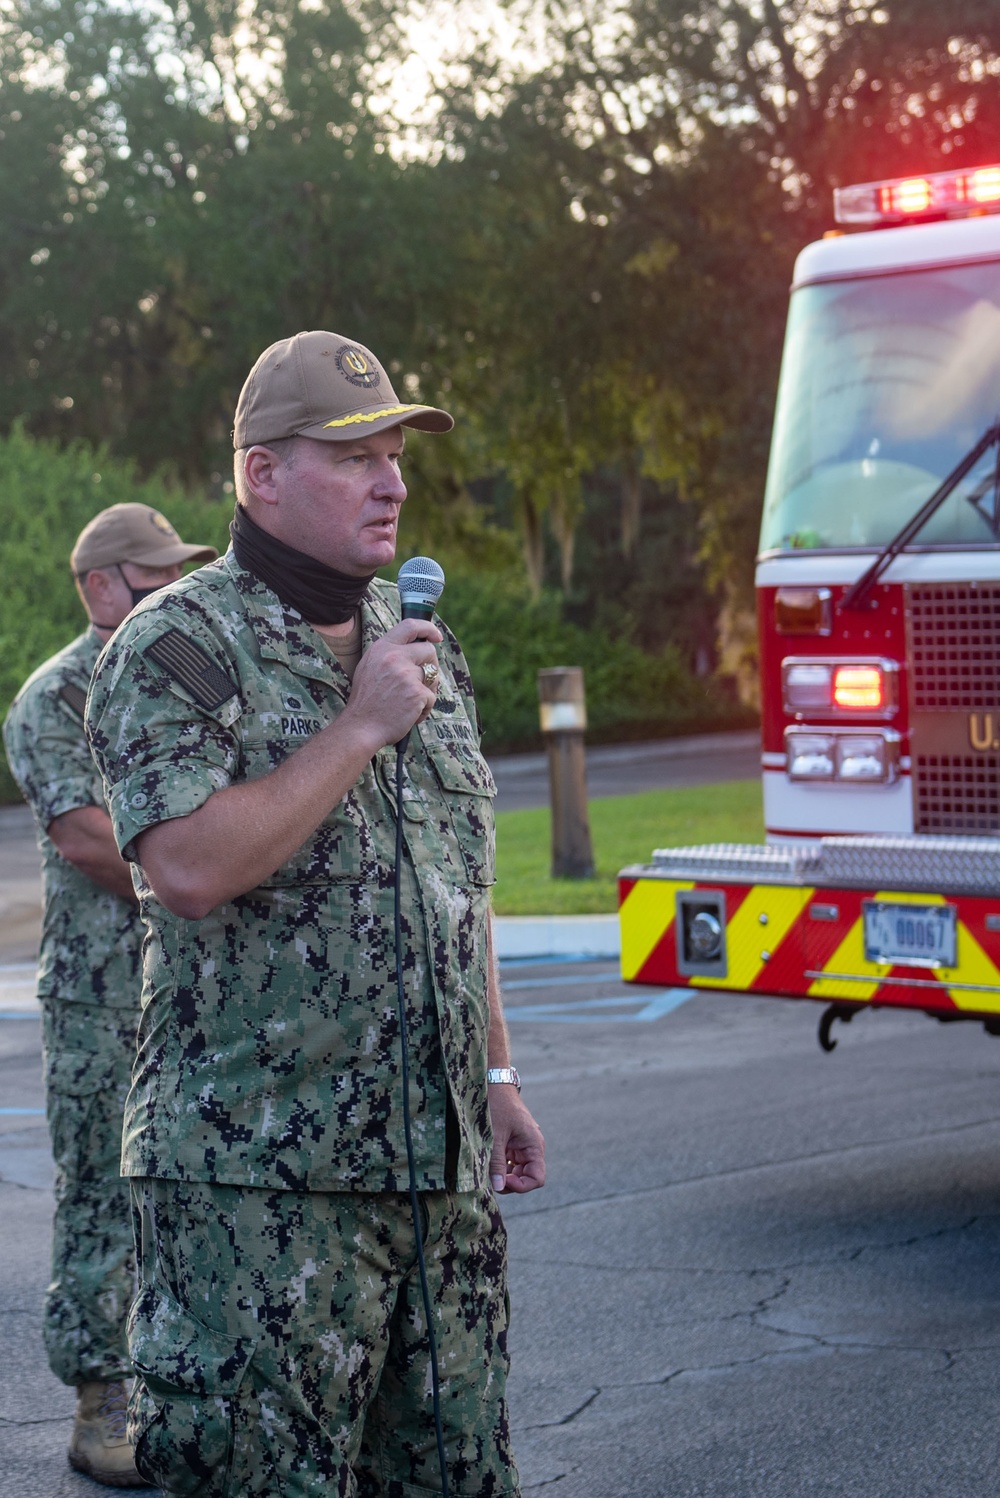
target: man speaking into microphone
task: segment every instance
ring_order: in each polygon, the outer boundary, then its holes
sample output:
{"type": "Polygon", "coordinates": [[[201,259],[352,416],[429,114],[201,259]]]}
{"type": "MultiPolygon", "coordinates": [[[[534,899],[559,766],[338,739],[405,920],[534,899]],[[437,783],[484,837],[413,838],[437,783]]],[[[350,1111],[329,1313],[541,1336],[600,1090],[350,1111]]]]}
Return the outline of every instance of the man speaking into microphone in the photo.
{"type": "Polygon", "coordinates": [[[519,1493],[507,1423],[505,1239],[495,1193],[531,1191],[544,1183],[544,1145],[511,1066],[488,919],[494,871],[492,778],[481,753],[470,675],[459,645],[442,623],[402,617],[398,592],[374,574],[393,559],[405,486],[399,472],[406,428],[443,433],[454,424],[445,411],[399,401],[381,365],[365,347],[334,333],[312,330],[271,345],[248,374],[235,416],[236,511],[227,555],[139,606],[98,662],[87,724],[122,854],[137,865],[147,939],[139,1049],[125,1117],[123,1168],[131,1183],[141,1281],[128,1332],[137,1381],[129,1413],[138,1469],[167,1493],[221,1498],[333,1494],[402,1497],[443,1491],[430,1398],[430,1358],[408,1185],[394,933],[394,884],[398,877],[413,1169],[441,1383],[440,1412],[448,1491],[466,1498],[519,1493]],[[407,738],[398,807],[395,746],[407,738]],[[404,853],[396,869],[396,815],[404,853]]]}

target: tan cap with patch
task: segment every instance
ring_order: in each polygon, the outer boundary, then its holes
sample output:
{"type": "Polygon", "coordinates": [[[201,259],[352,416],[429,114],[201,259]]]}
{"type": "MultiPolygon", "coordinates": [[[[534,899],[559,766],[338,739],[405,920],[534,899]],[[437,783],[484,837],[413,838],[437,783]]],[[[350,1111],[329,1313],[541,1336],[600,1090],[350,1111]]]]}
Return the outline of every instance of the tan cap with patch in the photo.
{"type": "Polygon", "coordinates": [[[82,578],[91,570],[128,562],[149,567],[165,567],[180,562],[214,560],[218,554],[214,547],[185,544],[171,523],[159,512],[150,506],[139,503],[115,504],[101,512],[88,523],[77,540],[70,558],[73,574],[82,578]]]}
{"type": "Polygon", "coordinates": [[[238,450],[296,435],[332,441],[366,436],[400,425],[437,433],[447,432],[455,425],[449,413],[429,405],[400,403],[381,364],[367,348],[332,331],[304,331],[266,348],[249,374],[240,395],[234,424],[234,447],[238,450]]]}

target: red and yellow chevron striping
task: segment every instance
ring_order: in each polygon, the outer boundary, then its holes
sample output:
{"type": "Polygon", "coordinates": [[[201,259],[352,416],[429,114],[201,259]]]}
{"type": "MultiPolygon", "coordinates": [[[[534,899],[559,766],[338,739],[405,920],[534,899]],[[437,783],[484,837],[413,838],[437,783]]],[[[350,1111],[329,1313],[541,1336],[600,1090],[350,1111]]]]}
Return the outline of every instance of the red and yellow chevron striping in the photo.
{"type": "Polygon", "coordinates": [[[885,891],[622,877],[619,888],[623,979],[634,983],[732,990],[837,1002],[908,1007],[938,1014],[1000,1014],[1000,898],[958,897],[885,891]],[[870,961],[865,953],[863,906],[867,900],[920,905],[950,905],[956,908],[956,962],[954,967],[914,966],[870,961]],[[725,959],[718,974],[684,974],[677,939],[677,894],[701,890],[724,897],[725,959]]]}

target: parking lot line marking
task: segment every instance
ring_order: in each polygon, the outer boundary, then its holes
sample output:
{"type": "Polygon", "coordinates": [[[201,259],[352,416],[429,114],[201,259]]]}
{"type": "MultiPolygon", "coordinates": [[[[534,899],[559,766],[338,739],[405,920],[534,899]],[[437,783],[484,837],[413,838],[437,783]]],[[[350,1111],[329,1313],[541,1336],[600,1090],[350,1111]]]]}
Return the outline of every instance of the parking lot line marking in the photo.
{"type": "Polygon", "coordinates": [[[578,975],[567,975],[534,979],[502,980],[501,986],[504,991],[539,989],[562,986],[580,986],[593,983],[617,983],[621,981],[621,974],[617,969],[610,973],[582,977],[578,975]]]}
{"type": "Polygon", "coordinates": [[[540,1023],[563,1023],[652,1022],[670,1013],[694,997],[694,991],[685,989],[671,989],[642,995],[624,995],[562,1003],[509,1006],[505,1012],[508,1023],[522,1020],[540,1023]],[[635,1007],[640,1006],[636,1013],[613,1012],[635,1007]]]}
{"type": "Polygon", "coordinates": [[[614,962],[618,967],[618,957],[614,954],[602,954],[590,952],[578,952],[574,953],[554,953],[542,955],[522,957],[509,957],[501,956],[498,960],[502,971],[517,968],[588,963],[614,962]]]}
{"type": "Polygon", "coordinates": [[[0,1107],[0,1116],[12,1117],[13,1116],[44,1116],[45,1110],[41,1108],[0,1107]]]}

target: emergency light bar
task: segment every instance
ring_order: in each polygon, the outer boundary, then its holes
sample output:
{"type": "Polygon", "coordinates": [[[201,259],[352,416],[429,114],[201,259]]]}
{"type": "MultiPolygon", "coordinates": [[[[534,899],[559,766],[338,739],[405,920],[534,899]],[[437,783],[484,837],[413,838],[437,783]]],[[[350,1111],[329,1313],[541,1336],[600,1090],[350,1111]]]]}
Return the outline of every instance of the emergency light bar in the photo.
{"type": "Polygon", "coordinates": [[[933,218],[968,216],[989,212],[1000,212],[1000,164],[974,169],[966,169],[843,187],[834,190],[835,219],[839,224],[887,225],[933,218]]]}

